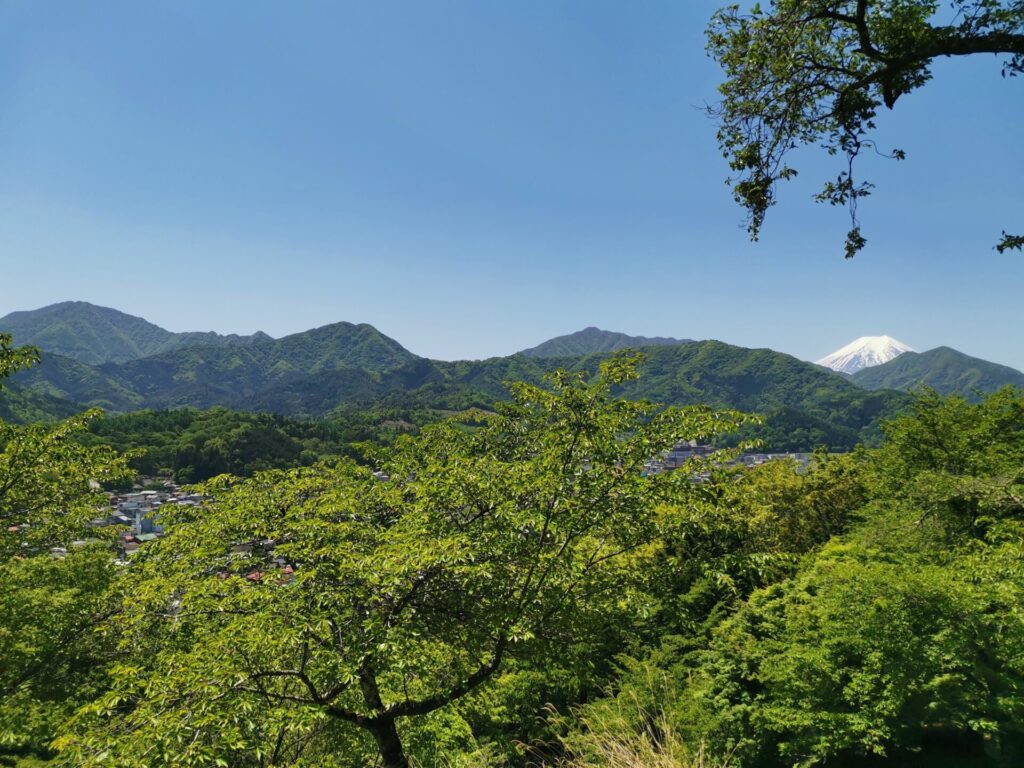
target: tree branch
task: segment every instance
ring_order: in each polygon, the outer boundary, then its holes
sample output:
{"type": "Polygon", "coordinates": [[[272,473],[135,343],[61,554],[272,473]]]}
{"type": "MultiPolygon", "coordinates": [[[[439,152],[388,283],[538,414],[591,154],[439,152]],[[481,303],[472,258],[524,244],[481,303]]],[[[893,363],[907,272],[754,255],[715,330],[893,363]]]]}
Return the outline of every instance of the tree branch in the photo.
{"type": "Polygon", "coordinates": [[[503,635],[498,638],[491,658],[462,682],[447,692],[416,701],[405,701],[396,703],[386,707],[382,715],[392,718],[427,714],[463,696],[491,677],[499,667],[507,647],[507,638],[503,635]]]}

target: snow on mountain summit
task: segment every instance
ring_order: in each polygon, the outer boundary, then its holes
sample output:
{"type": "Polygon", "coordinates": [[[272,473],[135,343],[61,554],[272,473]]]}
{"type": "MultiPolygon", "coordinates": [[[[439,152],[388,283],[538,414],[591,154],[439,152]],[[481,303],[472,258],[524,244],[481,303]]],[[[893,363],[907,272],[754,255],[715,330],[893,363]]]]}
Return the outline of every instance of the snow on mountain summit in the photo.
{"type": "Polygon", "coordinates": [[[891,337],[884,336],[865,336],[857,339],[829,355],[817,361],[817,364],[827,367],[839,372],[850,374],[865,368],[883,364],[906,352],[916,351],[907,345],[891,337]]]}

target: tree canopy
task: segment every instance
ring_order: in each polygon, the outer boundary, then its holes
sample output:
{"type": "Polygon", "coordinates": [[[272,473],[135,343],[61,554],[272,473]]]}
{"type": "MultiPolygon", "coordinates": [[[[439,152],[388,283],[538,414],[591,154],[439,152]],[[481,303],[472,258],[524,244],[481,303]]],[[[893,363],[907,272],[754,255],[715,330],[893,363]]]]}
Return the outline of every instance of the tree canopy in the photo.
{"type": "MultiPolygon", "coordinates": [[[[1024,72],[1024,2],[1017,0],[800,0],[771,0],[765,8],[758,3],[746,11],[733,4],[715,13],[708,31],[708,51],[725,72],[721,101],[709,110],[718,123],[719,145],[736,175],[730,181],[736,201],[748,210],[748,230],[757,239],[769,208],[776,202],[778,182],[794,178],[798,171],[789,163],[792,151],[806,145],[820,145],[830,154],[844,158],[838,175],[825,183],[816,200],[847,207],[852,220],[844,251],[849,259],[867,244],[856,213],[859,200],[870,194],[873,185],[854,174],[855,161],[866,150],[880,151],[872,134],[880,107],[892,108],[902,96],[927,83],[932,77],[931,66],[936,58],[981,54],[1001,55],[1003,76],[1014,76],[1024,72]]],[[[1024,248],[1024,236],[1005,233],[996,247],[1000,251],[1024,248]]],[[[904,159],[903,149],[881,152],[895,159],[904,159]]]]}
{"type": "MultiPolygon", "coordinates": [[[[933,392],[921,392],[911,411],[889,422],[883,447],[814,462],[805,475],[788,477],[782,463],[755,470],[734,487],[747,526],[722,526],[730,517],[720,508],[710,539],[732,553],[781,553],[804,541],[806,557],[740,585],[738,600],[719,599],[715,609],[693,612],[696,628],[663,635],[645,657],[626,660],[612,696],[587,704],[574,720],[568,742],[575,753],[588,756],[616,744],[646,751],[651,722],[657,723],[660,742],[684,754],[704,753],[706,764],[769,768],[822,765],[872,765],[1006,768],[1019,765],[1024,745],[1024,552],[1024,396],[1008,388],[975,405],[959,397],[940,398],[933,392]],[[773,543],[763,532],[783,531],[773,543]]],[[[699,606],[699,580],[692,580],[681,607],[699,606]]],[[[613,765],[595,759],[585,765],[613,765]]]]}
{"type": "MultiPolygon", "coordinates": [[[[106,446],[86,447],[77,440],[99,414],[94,410],[54,425],[15,426],[0,422],[0,593],[0,763],[47,753],[58,724],[100,691],[111,646],[95,633],[96,626],[116,610],[109,587],[116,573],[111,552],[87,526],[104,502],[100,483],[120,481],[130,475],[125,459],[106,446]]],[[[0,334],[0,378],[38,360],[38,352],[30,347],[12,347],[10,337],[0,334]]]]}
{"type": "Polygon", "coordinates": [[[636,377],[636,359],[613,358],[592,382],[584,374],[556,373],[548,386],[517,385],[512,400],[473,431],[447,421],[398,442],[376,473],[351,463],[259,474],[247,481],[219,480],[205,487],[210,500],[201,510],[168,513],[169,535],[140,552],[121,620],[125,648],[148,657],[144,668],[131,663],[115,670],[112,691],[81,716],[82,735],[63,740],[79,765],[136,765],[141,753],[149,765],[207,765],[217,755],[231,755],[231,765],[261,764],[261,757],[327,729],[356,749],[372,747],[387,768],[407,766],[401,722],[432,715],[486,684],[508,660],[555,657],[607,618],[606,606],[619,600],[664,531],[663,503],[701,503],[704,491],[691,472],[647,475],[646,462],[681,439],[706,439],[743,421],[740,415],[701,407],[670,409],[611,397],[612,388],[636,377]]]}

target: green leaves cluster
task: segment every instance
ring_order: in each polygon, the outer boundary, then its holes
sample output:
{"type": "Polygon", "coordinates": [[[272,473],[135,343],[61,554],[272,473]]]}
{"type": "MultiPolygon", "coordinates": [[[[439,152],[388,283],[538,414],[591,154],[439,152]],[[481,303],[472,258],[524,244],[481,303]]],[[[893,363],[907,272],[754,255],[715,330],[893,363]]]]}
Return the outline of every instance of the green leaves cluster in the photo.
{"type": "MultiPolygon", "coordinates": [[[[110,645],[95,630],[117,608],[109,590],[115,572],[110,550],[84,537],[95,538],[87,525],[105,501],[100,489],[103,482],[117,482],[130,475],[124,459],[108,448],[86,448],[76,439],[99,414],[90,412],[55,425],[16,426],[0,423],[0,593],[0,761],[46,757],[57,728],[75,709],[103,690],[103,666],[109,659],[110,645]],[[67,556],[50,556],[53,547],[67,552],[67,556]]],[[[10,337],[0,335],[0,378],[37,360],[35,349],[10,347],[10,337]]]]}
{"type": "Polygon", "coordinates": [[[60,726],[82,705],[104,692],[106,682],[105,667],[113,659],[113,644],[100,627],[118,608],[110,589],[115,576],[115,566],[108,548],[92,546],[73,549],[64,559],[41,556],[7,558],[0,565],[0,658],[0,766],[18,758],[50,756],[49,744],[60,726]]]}
{"type": "MultiPolygon", "coordinates": [[[[790,567],[758,572],[759,580],[731,581],[740,599],[708,601],[697,580],[681,607],[690,610],[691,625],[681,624],[676,636],[662,637],[653,649],[625,664],[617,692],[581,712],[582,722],[615,722],[617,738],[644,733],[644,718],[661,717],[691,751],[705,746],[711,756],[738,766],[844,765],[885,758],[896,765],[1008,766],[1017,764],[1024,742],[1024,418],[1024,396],[1008,388],[979,403],[922,392],[911,412],[888,423],[883,447],[828,461],[796,480],[778,466],[749,476],[745,502],[742,482],[733,488],[745,508],[782,535],[765,542],[762,523],[742,530],[727,551],[791,552],[790,567]],[[635,700],[648,701],[640,714],[625,719],[608,716],[633,711],[635,700]],[[672,694],[659,702],[652,692],[668,686],[672,694]]],[[[567,741],[583,754],[608,734],[574,732],[567,741]]]]}
{"type": "MultiPolygon", "coordinates": [[[[1017,0],[867,0],[772,0],[766,5],[756,3],[747,10],[735,3],[715,13],[708,30],[708,52],[723,67],[722,101],[708,110],[719,126],[718,136],[721,149],[735,175],[730,181],[736,201],[748,210],[748,232],[757,239],[769,208],[775,203],[778,182],[793,179],[798,173],[789,160],[794,149],[815,144],[844,160],[836,179],[826,182],[816,200],[848,208],[851,221],[844,252],[849,259],[866,245],[856,213],[859,200],[869,195],[873,186],[854,174],[855,161],[865,150],[880,151],[872,136],[877,112],[883,106],[892,108],[900,97],[929,82],[935,58],[985,53],[1004,56],[1003,75],[1024,72],[1024,6],[1017,0]],[[938,17],[944,5],[949,20],[938,17]]],[[[1021,248],[1020,237],[1004,233],[998,249],[1021,248]]],[[[901,149],[881,153],[898,160],[906,156],[901,149]]]]}
{"type": "Polygon", "coordinates": [[[10,334],[0,333],[0,382],[12,374],[39,361],[39,352],[37,348],[25,346],[13,347],[13,338],[10,334]]]}

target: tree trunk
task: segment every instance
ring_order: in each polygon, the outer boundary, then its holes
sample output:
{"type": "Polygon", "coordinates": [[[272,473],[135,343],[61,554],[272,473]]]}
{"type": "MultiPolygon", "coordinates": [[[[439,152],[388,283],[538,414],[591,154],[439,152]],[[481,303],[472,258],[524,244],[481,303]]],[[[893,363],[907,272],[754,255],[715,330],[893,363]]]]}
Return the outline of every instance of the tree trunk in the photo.
{"type": "Polygon", "coordinates": [[[382,768],[409,768],[409,764],[407,759],[393,718],[382,718],[374,721],[369,727],[377,744],[382,762],[382,768]]]}

